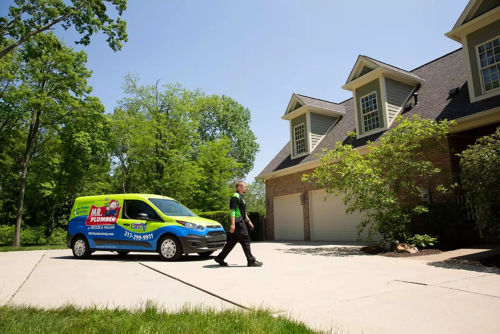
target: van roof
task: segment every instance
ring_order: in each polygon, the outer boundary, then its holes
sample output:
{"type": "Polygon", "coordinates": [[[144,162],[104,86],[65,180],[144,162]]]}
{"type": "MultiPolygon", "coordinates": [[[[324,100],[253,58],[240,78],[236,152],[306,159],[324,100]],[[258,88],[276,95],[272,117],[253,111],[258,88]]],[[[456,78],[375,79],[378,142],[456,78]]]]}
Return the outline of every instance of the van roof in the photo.
{"type": "Polygon", "coordinates": [[[100,195],[82,196],[77,198],[77,200],[93,199],[98,198],[103,198],[109,197],[110,199],[113,197],[122,197],[134,199],[135,198],[149,199],[150,198],[160,198],[174,200],[173,198],[165,196],[153,194],[128,193],[124,193],[126,194],[106,194],[100,195]]]}

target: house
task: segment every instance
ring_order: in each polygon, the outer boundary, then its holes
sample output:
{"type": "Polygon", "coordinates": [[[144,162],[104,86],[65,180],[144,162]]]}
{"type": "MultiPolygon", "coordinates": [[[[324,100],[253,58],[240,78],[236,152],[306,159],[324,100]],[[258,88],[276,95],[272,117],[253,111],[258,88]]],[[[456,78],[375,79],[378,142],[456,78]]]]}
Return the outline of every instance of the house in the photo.
{"type": "MultiPolygon", "coordinates": [[[[289,121],[291,139],[258,176],[266,185],[266,206],[267,216],[266,237],[270,240],[313,240],[352,241],[357,239],[356,226],[362,218],[360,214],[346,214],[342,199],[333,195],[327,196],[325,189],[318,189],[314,184],[301,182],[303,173],[309,173],[319,166],[318,154],[325,148],[333,148],[336,142],[346,142],[348,132],[355,131],[357,136],[352,143],[361,153],[366,152],[367,141],[376,141],[386,130],[390,129],[397,115],[410,116],[417,114],[424,118],[440,120],[456,120],[456,125],[450,129],[446,141],[447,150],[432,159],[436,166],[441,168],[441,181],[452,181],[453,174],[457,172],[458,162],[456,155],[479,137],[493,133],[500,123],[500,0],[471,0],[450,32],[446,36],[462,44],[461,48],[410,71],[399,68],[364,55],[358,57],[343,88],[352,92],[353,97],[343,102],[335,103],[293,93],[282,119],[289,121]]],[[[438,195],[430,192],[430,197],[436,199],[438,195]]]]}

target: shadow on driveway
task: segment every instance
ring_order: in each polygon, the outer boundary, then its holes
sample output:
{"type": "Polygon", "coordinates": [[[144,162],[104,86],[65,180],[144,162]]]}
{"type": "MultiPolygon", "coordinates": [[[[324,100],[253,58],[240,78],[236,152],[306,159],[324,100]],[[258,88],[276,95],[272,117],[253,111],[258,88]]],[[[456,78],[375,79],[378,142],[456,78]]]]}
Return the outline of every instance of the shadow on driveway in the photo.
{"type": "MultiPolygon", "coordinates": [[[[158,254],[139,254],[135,253],[123,256],[116,254],[92,254],[89,258],[84,260],[104,261],[137,262],[168,262],[161,259],[158,254]]],[[[207,257],[202,257],[195,255],[190,255],[188,256],[184,256],[180,259],[174,262],[201,262],[208,261],[212,260],[213,256],[207,257]]],[[[73,260],[81,260],[69,255],[67,256],[55,256],[51,257],[52,259],[73,260]]]]}
{"type": "Polygon", "coordinates": [[[462,256],[453,257],[445,260],[429,262],[428,265],[442,268],[457,269],[479,272],[484,273],[491,273],[500,274],[500,249],[494,249],[486,251],[462,256]]]}

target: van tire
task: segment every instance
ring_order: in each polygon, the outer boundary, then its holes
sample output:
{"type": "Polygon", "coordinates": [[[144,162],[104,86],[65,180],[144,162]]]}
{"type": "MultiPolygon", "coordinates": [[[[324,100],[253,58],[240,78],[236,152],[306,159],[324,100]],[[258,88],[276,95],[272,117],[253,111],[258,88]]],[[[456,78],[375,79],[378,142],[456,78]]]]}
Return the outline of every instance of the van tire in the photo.
{"type": "Polygon", "coordinates": [[[125,257],[129,252],[130,251],[117,251],[119,257],[125,257]]]}
{"type": "Polygon", "coordinates": [[[161,258],[166,261],[175,261],[181,258],[182,254],[182,249],[181,245],[179,241],[175,236],[171,235],[166,235],[161,238],[158,247],[158,251],[161,258]]]}
{"type": "Polygon", "coordinates": [[[91,252],[88,241],[85,237],[80,235],[80,236],[75,237],[72,243],[72,251],[75,258],[82,259],[89,258],[91,253],[91,252]]]}

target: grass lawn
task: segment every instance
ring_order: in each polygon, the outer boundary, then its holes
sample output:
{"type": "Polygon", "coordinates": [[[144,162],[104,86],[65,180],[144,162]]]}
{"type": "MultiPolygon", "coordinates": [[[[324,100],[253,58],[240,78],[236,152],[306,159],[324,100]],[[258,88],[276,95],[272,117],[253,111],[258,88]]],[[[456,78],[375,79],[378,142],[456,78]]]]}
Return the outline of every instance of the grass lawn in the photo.
{"type": "Polygon", "coordinates": [[[144,310],[132,311],[113,309],[81,308],[67,306],[50,310],[44,310],[31,307],[0,306],[0,333],[315,333],[303,324],[292,321],[284,317],[274,317],[270,312],[262,310],[253,311],[231,310],[220,312],[212,310],[185,308],[176,313],[165,313],[154,306],[146,306],[144,310]]]}
{"type": "Polygon", "coordinates": [[[65,244],[61,244],[59,245],[42,245],[30,246],[14,247],[9,245],[9,246],[6,245],[0,246],[0,252],[16,251],[37,250],[59,249],[63,249],[67,248],[65,244]]]}

